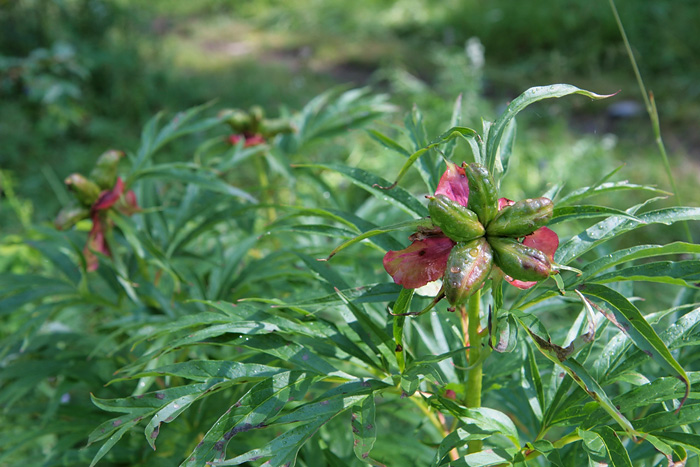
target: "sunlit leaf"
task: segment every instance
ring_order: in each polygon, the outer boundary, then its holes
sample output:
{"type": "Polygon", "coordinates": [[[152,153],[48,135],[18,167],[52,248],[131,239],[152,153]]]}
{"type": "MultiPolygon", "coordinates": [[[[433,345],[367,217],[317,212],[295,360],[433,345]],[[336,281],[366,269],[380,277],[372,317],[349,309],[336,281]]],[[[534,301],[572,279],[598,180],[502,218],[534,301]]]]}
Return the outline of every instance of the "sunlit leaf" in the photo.
{"type": "Polygon", "coordinates": [[[531,104],[538,101],[549,98],[557,98],[573,94],[580,94],[595,99],[599,99],[610,97],[610,95],[600,95],[565,84],[557,84],[548,86],[534,87],[527,90],[511,102],[506,109],[495,121],[489,131],[489,135],[486,141],[486,159],[485,164],[490,173],[494,173],[496,164],[497,152],[506,129],[515,116],[521,111],[531,104]]]}
{"type": "Polygon", "coordinates": [[[579,289],[586,295],[596,297],[604,301],[610,308],[610,313],[606,313],[606,317],[610,320],[631,338],[635,345],[665,369],[680,378],[686,384],[686,395],[683,399],[684,402],[690,389],[690,382],[684,369],[673,357],[666,346],[653,329],[647,322],[639,310],[621,294],[605,286],[594,284],[587,284],[579,289]]]}

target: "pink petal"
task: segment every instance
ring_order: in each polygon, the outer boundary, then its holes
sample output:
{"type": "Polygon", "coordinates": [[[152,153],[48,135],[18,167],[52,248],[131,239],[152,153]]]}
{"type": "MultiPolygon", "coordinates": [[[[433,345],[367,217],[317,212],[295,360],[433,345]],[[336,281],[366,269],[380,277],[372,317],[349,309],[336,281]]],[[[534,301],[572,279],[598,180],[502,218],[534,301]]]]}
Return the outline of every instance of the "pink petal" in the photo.
{"type": "Polygon", "coordinates": [[[411,289],[422,287],[428,283],[438,279],[444,274],[450,252],[455,243],[447,237],[430,237],[415,241],[407,248],[399,251],[388,251],[383,260],[384,268],[392,277],[396,283],[406,288],[411,289]]]}
{"type": "Polygon", "coordinates": [[[114,188],[111,190],[106,190],[102,192],[97,200],[93,205],[91,209],[93,213],[99,211],[107,209],[113,206],[119,199],[122,195],[124,190],[124,184],[121,178],[122,177],[118,177],[115,184],[114,188]]]}
{"type": "Polygon", "coordinates": [[[249,147],[259,145],[265,143],[265,138],[260,134],[253,134],[251,135],[247,134],[243,135],[237,134],[233,134],[228,137],[228,142],[232,145],[236,145],[241,139],[245,139],[244,147],[249,147]]]}
{"type": "Polygon", "coordinates": [[[442,176],[436,190],[435,195],[441,194],[447,196],[447,197],[465,207],[468,205],[469,187],[464,168],[458,166],[451,162],[447,162],[447,169],[442,176]]]}
{"type": "Polygon", "coordinates": [[[507,275],[505,275],[505,280],[515,287],[522,289],[528,289],[532,287],[538,283],[535,281],[522,281],[514,279],[511,277],[507,275]]]}
{"type": "Polygon", "coordinates": [[[553,260],[554,255],[559,245],[559,240],[557,234],[547,227],[542,227],[524,238],[523,244],[541,251],[551,260],[553,260]]]}
{"type": "Polygon", "coordinates": [[[265,140],[263,136],[259,134],[253,134],[255,135],[247,136],[246,138],[244,146],[247,147],[263,144],[265,143],[265,140]]]}
{"type": "Polygon", "coordinates": [[[516,203],[514,201],[507,198],[500,198],[498,201],[498,209],[499,211],[503,209],[504,207],[512,205],[516,203]]]}

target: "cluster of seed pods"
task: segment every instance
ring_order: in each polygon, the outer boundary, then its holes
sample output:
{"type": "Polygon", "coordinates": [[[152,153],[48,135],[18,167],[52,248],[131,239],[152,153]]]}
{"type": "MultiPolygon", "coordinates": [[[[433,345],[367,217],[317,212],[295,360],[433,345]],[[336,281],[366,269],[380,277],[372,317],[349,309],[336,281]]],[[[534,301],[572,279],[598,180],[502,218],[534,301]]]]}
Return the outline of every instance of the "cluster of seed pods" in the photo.
{"type": "Polygon", "coordinates": [[[521,240],[546,224],[552,218],[553,202],[547,198],[526,199],[514,203],[498,197],[497,189],[492,177],[484,167],[476,163],[462,165],[469,184],[468,205],[464,205],[440,193],[431,198],[428,207],[432,223],[441,229],[444,235],[456,243],[450,252],[443,278],[444,291],[451,306],[462,305],[488,278],[495,265],[513,279],[521,281],[539,281],[548,278],[552,272],[552,262],[541,250],[523,244],[521,240]]]}

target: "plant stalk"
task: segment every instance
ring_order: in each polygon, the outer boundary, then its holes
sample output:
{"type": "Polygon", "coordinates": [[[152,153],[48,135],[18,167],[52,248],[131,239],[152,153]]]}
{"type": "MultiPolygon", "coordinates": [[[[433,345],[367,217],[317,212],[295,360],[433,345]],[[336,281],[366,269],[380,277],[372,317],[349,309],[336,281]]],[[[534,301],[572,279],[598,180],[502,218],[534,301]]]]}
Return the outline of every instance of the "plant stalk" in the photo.
{"type": "MultiPolygon", "coordinates": [[[[261,158],[257,155],[253,157],[256,171],[258,176],[258,180],[261,188],[261,199],[265,202],[271,205],[274,204],[274,199],[270,190],[270,182],[266,172],[266,168],[261,158]]],[[[277,216],[275,208],[271,206],[266,209],[267,215],[267,220],[271,223],[275,221],[277,216]]]]}
{"type": "MultiPolygon", "coordinates": [[[[467,316],[467,333],[469,349],[468,354],[469,365],[474,367],[468,373],[465,391],[466,397],[466,406],[470,408],[477,408],[481,407],[481,399],[483,372],[483,362],[480,362],[481,351],[480,318],[480,301],[481,291],[479,290],[471,296],[468,303],[467,316]]],[[[469,442],[468,449],[469,454],[481,451],[483,445],[481,440],[474,440],[469,442]]],[[[464,307],[462,310],[464,317],[464,307]]]]}
{"type": "MultiPolygon", "coordinates": [[[[647,91],[624,28],[616,7],[614,0],[609,0],[609,3],[625,46],[626,51],[630,59],[635,76],[644,101],[646,110],[649,115],[651,122],[656,144],[662,157],[662,161],[677,204],[682,207],[683,204],[671,167],[661,133],[659,118],[655,102],[652,93],[647,91]]],[[[691,243],[693,243],[693,237],[687,221],[682,222],[687,239],[691,243]]]]}

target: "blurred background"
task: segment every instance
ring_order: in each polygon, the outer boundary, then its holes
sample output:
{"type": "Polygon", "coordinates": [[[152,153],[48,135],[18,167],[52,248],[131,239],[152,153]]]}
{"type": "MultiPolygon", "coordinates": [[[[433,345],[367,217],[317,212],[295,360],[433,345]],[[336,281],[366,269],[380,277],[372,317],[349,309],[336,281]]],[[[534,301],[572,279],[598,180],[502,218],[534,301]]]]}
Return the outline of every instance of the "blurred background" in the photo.
{"type": "MultiPolygon", "coordinates": [[[[639,88],[607,0],[542,0],[534,3],[517,0],[402,0],[357,0],[353,3],[335,0],[197,0],[179,1],[157,0],[0,0],[0,159],[5,189],[10,183],[37,220],[50,220],[60,205],[55,187],[71,172],[87,169],[105,149],[135,150],[143,124],[157,111],[173,112],[216,99],[215,108],[261,106],[270,114],[298,110],[315,95],[340,84],[349,87],[370,86],[374,92],[388,93],[397,110],[394,119],[399,123],[415,103],[422,109],[431,137],[447,129],[455,97],[463,95],[463,124],[480,130],[480,117],[492,120],[507,102],[531,86],[565,82],[600,93],[619,93],[615,98],[593,103],[579,96],[536,105],[522,116],[516,146],[524,191],[536,189],[574,169],[582,176],[580,187],[626,162],[622,178],[668,187],[639,88]]],[[[696,0],[617,1],[617,6],[647,85],[656,97],[665,138],[686,204],[698,204],[700,95],[700,42],[697,31],[700,9],[696,0]]],[[[364,151],[351,162],[369,161],[372,170],[395,172],[397,162],[372,160],[377,146],[359,131],[346,147],[364,151]]],[[[16,223],[5,209],[0,214],[3,230],[11,231],[16,223]]],[[[335,150],[319,157],[348,159],[350,149],[335,150]]],[[[173,148],[186,158],[191,148],[173,148]]]]}

